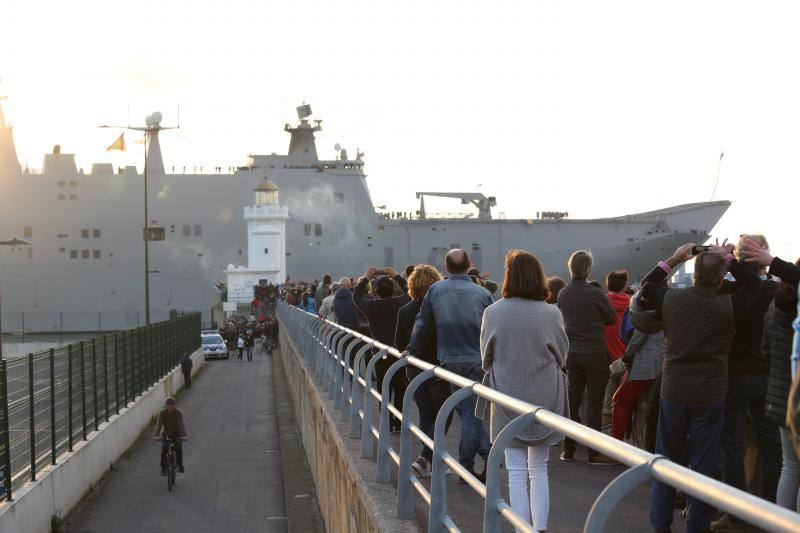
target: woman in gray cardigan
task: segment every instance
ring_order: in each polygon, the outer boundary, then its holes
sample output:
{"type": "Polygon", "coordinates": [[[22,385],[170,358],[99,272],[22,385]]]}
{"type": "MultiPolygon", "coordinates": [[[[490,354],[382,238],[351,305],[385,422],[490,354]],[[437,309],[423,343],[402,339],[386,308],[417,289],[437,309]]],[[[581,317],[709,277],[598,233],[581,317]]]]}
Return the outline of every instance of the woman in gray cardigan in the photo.
{"type": "MultiPolygon", "coordinates": [[[[546,303],[547,279],[540,263],[532,254],[515,249],[506,256],[503,298],[484,311],[481,335],[481,346],[483,369],[491,372],[487,382],[492,388],[566,417],[568,410],[563,368],[568,348],[568,342],[561,313],[557,307],[546,303]]],[[[508,472],[511,507],[518,515],[531,522],[537,531],[546,531],[549,511],[549,489],[547,467],[549,447],[561,441],[563,436],[533,421],[519,433],[505,452],[505,462],[508,472]],[[530,494],[527,488],[530,477],[530,494]]],[[[499,432],[518,414],[493,404],[491,408],[491,438],[494,442],[499,432]]]]}

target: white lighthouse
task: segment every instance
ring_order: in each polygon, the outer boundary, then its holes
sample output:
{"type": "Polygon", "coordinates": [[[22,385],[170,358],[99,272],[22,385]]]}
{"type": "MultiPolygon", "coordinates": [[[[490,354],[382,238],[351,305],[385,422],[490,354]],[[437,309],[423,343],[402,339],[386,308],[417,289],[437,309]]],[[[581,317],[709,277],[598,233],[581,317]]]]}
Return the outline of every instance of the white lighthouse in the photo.
{"type": "Polygon", "coordinates": [[[248,265],[236,267],[231,263],[226,270],[228,286],[228,303],[249,304],[253,299],[253,287],[262,282],[276,284],[284,283],[286,276],[286,223],[289,218],[289,209],[280,205],[278,187],[267,177],[254,189],[255,197],[255,204],[244,208],[244,218],[247,224],[248,265]]]}

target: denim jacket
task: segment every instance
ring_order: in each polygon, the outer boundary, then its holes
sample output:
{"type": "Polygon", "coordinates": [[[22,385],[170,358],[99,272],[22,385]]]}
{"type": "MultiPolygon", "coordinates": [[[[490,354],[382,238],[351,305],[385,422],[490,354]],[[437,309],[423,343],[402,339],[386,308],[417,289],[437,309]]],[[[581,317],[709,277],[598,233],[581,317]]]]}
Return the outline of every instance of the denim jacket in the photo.
{"type": "Polygon", "coordinates": [[[481,363],[480,346],[480,335],[483,312],[493,301],[491,294],[484,288],[476,284],[466,275],[453,275],[448,279],[443,280],[432,285],[424,298],[421,309],[414,324],[409,350],[412,355],[421,354],[426,346],[426,340],[435,333],[437,344],[437,357],[442,364],[453,363],[481,363]]]}

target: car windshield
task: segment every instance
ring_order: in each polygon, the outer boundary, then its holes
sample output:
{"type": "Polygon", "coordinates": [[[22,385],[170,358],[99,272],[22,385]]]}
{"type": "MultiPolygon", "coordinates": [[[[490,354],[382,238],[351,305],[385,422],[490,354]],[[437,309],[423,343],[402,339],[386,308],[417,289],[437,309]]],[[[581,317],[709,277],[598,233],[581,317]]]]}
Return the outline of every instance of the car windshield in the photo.
{"type": "Polygon", "coordinates": [[[219,335],[208,335],[201,338],[203,346],[204,345],[222,344],[224,339],[219,335]]]}

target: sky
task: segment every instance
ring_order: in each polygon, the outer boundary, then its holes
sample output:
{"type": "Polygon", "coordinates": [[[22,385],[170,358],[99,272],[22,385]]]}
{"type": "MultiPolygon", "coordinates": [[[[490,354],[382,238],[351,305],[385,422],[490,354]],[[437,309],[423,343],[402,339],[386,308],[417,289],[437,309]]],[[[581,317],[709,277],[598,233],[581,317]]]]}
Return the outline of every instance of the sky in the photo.
{"type": "MultiPolygon", "coordinates": [[[[766,234],[774,251],[788,259],[800,255],[797,214],[800,133],[799,2],[694,2],[418,1],[141,1],[118,10],[105,1],[58,2],[3,0],[0,39],[0,94],[9,95],[4,107],[14,126],[20,163],[39,169],[43,155],[58,143],[86,169],[94,162],[141,165],[140,147],[128,136],[129,152],[108,154],[104,150],[119,133],[96,126],[128,122],[139,123],[156,108],[164,114],[163,126],[176,124],[179,105],[181,130],[161,135],[166,168],[243,164],[248,153],[286,153],[289,141],[282,124],[295,120],[295,106],[308,101],[324,126],[317,143],[321,158],[334,158],[334,144],[365,152],[367,178],[374,202],[398,211],[417,209],[414,191],[479,191],[497,197],[498,209],[508,217],[532,218],[537,211],[569,211],[571,219],[613,216],[710,199],[718,171],[720,180],[715,197],[735,202],[713,233],[722,238],[758,232],[766,234]]],[[[458,201],[425,201],[430,212],[459,210],[458,201]]]]}

